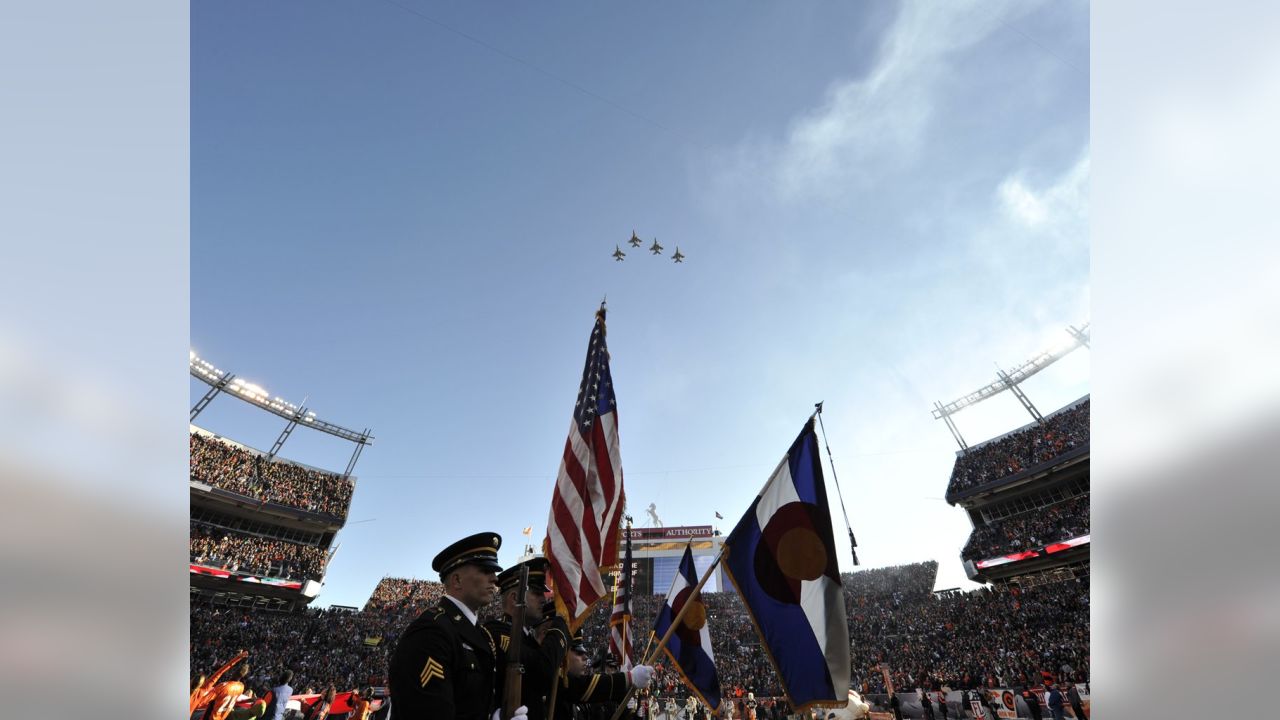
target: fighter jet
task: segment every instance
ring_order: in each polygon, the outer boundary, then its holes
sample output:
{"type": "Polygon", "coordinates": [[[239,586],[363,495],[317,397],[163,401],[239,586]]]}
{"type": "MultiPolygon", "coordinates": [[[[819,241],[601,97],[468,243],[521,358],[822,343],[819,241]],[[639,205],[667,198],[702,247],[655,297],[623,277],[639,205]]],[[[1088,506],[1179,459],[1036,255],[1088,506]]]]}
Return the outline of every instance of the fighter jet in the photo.
{"type": "Polygon", "coordinates": [[[660,245],[655,237],[653,243],[650,248],[651,253],[655,255],[660,255],[664,247],[660,245]]]}
{"type": "Polygon", "coordinates": [[[642,245],[642,241],[636,234],[634,230],[630,240],[628,241],[632,247],[638,247],[642,245]]]}
{"type": "Polygon", "coordinates": [[[612,255],[617,262],[623,261],[625,257],[625,252],[621,251],[620,247],[617,245],[615,245],[615,251],[612,255]]]}
{"type": "Polygon", "coordinates": [[[682,263],[685,256],[680,252],[678,246],[677,246],[676,250],[673,256],[673,261],[676,263],[682,263]]]}

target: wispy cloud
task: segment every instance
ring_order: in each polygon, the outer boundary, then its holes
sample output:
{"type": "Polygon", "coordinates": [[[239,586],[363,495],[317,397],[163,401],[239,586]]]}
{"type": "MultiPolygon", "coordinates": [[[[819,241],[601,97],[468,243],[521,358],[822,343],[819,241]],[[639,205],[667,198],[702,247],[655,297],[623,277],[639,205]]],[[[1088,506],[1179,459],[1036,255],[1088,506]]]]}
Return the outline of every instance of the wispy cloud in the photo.
{"type": "Polygon", "coordinates": [[[873,176],[883,177],[886,169],[909,165],[917,156],[935,111],[936,99],[954,73],[954,57],[981,42],[1014,16],[1029,12],[1037,3],[1018,3],[996,7],[988,3],[967,2],[923,3],[906,3],[884,40],[878,61],[863,78],[833,83],[821,105],[797,117],[775,152],[770,172],[779,196],[786,199],[833,194],[850,185],[860,186],[871,182],[873,176]]]}
{"type": "Polygon", "coordinates": [[[1049,186],[1037,189],[1028,183],[1023,172],[1014,173],[1006,178],[996,190],[998,200],[1005,215],[1016,223],[1031,229],[1045,229],[1057,226],[1082,224],[1088,221],[1088,183],[1090,167],[1089,154],[1087,147],[1076,164],[1049,186]]]}

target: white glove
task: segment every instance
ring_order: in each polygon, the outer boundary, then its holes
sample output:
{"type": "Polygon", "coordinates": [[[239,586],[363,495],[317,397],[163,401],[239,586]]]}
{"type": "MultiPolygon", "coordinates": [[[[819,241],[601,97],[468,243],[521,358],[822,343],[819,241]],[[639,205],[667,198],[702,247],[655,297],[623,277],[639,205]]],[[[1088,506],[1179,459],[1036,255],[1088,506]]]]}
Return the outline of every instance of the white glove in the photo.
{"type": "MultiPolygon", "coordinates": [[[[528,710],[527,706],[519,706],[511,717],[506,720],[527,720],[528,710]]],[[[501,709],[499,708],[493,712],[491,720],[504,720],[500,717],[501,713],[501,709]]]]}
{"type": "Polygon", "coordinates": [[[632,668],[629,676],[632,685],[636,688],[641,690],[647,688],[653,678],[654,670],[651,666],[643,665],[637,665],[632,668]]]}

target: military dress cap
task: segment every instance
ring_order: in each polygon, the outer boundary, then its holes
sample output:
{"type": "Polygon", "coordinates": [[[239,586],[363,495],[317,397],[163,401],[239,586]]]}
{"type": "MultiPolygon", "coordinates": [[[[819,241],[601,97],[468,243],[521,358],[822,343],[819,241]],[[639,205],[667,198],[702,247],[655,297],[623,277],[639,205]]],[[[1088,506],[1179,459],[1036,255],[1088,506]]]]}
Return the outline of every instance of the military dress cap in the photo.
{"type": "Polygon", "coordinates": [[[432,563],[433,570],[444,575],[464,565],[473,564],[489,571],[499,572],[503,569],[498,562],[497,553],[501,545],[501,537],[497,533],[485,532],[467,537],[452,544],[436,555],[432,563]]]}
{"type": "Polygon", "coordinates": [[[585,644],[583,630],[580,628],[573,633],[572,641],[569,649],[574,652],[584,654],[588,653],[585,644]]]}
{"type": "Polygon", "coordinates": [[[529,589],[538,592],[545,593],[551,590],[546,584],[546,577],[549,566],[549,562],[545,557],[539,556],[524,561],[504,570],[498,577],[499,590],[504,594],[517,588],[520,580],[521,568],[525,566],[529,567],[528,574],[529,589]]]}

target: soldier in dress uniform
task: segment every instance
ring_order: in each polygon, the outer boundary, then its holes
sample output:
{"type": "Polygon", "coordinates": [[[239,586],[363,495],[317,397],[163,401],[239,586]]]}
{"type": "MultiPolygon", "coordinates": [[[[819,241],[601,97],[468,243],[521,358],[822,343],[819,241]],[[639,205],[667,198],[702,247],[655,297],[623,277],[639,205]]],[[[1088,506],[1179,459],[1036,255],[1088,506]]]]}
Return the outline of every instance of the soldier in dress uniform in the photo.
{"type": "MultiPolygon", "coordinates": [[[[598,710],[609,710],[608,718],[632,685],[641,690],[648,687],[654,674],[653,668],[645,665],[635,665],[629,673],[620,671],[599,673],[592,673],[581,629],[574,634],[567,658],[567,672],[560,674],[560,685],[556,694],[556,720],[569,720],[574,717],[574,705],[589,705],[598,710]]],[[[624,713],[623,718],[629,717],[629,713],[624,713]]]]}
{"type": "Polygon", "coordinates": [[[439,573],[446,592],[439,604],[423,612],[401,635],[390,661],[389,680],[394,715],[401,720],[491,720],[498,703],[494,693],[497,651],[494,639],[477,621],[477,612],[495,599],[497,588],[496,575],[502,569],[496,558],[502,540],[497,533],[485,532],[462,539],[445,548],[433,559],[432,568],[439,573]]]}
{"type": "Polygon", "coordinates": [[[562,664],[569,645],[569,633],[564,619],[553,613],[547,620],[546,632],[539,632],[544,619],[544,606],[552,601],[545,598],[549,590],[546,584],[546,575],[549,564],[544,557],[534,557],[505,570],[498,577],[504,618],[487,621],[485,626],[494,638],[498,648],[495,695],[500,703],[504,695],[507,654],[511,638],[511,621],[516,611],[521,568],[527,565],[529,586],[525,593],[524,636],[521,640],[521,661],[525,669],[521,685],[521,704],[529,709],[528,720],[541,720],[547,716],[550,697],[556,674],[562,664]]]}

